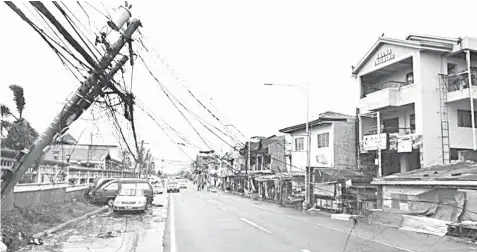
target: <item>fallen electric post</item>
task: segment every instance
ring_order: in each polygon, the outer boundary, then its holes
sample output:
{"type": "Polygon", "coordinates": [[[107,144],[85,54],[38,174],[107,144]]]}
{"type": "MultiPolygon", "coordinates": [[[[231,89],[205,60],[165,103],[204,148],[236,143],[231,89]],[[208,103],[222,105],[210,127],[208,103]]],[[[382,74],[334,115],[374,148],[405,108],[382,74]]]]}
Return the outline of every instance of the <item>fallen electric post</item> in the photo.
{"type": "Polygon", "coordinates": [[[19,181],[24,173],[34,164],[48,146],[59,136],[64,133],[73,122],[80,117],[83,112],[87,110],[98,96],[102,93],[102,89],[109,85],[110,81],[118,70],[127,62],[128,56],[123,56],[119,62],[107,72],[108,68],[125,44],[131,40],[131,36],[141,24],[138,19],[134,19],[129,25],[126,30],[116,42],[111,47],[105,54],[98,64],[99,67],[88,77],[68,100],[65,105],[46,130],[38,137],[33,145],[27,150],[23,151],[18,155],[14,166],[2,176],[1,189],[2,201],[19,181]]]}

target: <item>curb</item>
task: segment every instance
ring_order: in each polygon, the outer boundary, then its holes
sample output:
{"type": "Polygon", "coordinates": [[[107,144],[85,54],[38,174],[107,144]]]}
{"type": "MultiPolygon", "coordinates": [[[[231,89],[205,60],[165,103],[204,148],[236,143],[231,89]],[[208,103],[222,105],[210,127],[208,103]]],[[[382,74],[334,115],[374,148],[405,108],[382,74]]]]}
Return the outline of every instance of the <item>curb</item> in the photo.
{"type": "Polygon", "coordinates": [[[77,222],[85,219],[93,215],[98,214],[104,212],[105,212],[110,208],[107,206],[105,206],[101,208],[83,215],[74,219],[70,220],[51,228],[33,235],[33,238],[40,238],[59,231],[59,230],[63,229],[68,226],[77,222]]]}

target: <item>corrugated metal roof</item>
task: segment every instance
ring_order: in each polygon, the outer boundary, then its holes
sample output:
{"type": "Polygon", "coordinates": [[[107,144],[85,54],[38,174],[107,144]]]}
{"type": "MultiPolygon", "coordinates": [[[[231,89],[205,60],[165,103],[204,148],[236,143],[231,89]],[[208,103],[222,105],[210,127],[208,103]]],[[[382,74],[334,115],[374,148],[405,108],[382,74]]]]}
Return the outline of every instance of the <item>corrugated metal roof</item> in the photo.
{"type": "MultiPolygon", "coordinates": [[[[344,121],[351,120],[355,119],[355,116],[348,115],[336,112],[331,111],[328,111],[321,113],[318,115],[318,119],[309,122],[309,126],[314,126],[327,123],[330,123],[334,121],[344,121]]],[[[303,124],[300,124],[284,128],[279,130],[279,132],[286,133],[290,133],[299,130],[305,129],[306,125],[306,123],[301,123],[303,124]]]]}
{"type": "Polygon", "coordinates": [[[458,181],[477,181],[477,164],[470,161],[460,162],[452,164],[444,165],[438,165],[420,169],[415,170],[403,173],[394,174],[389,176],[384,177],[381,179],[387,181],[420,180],[425,180],[458,181]]]}

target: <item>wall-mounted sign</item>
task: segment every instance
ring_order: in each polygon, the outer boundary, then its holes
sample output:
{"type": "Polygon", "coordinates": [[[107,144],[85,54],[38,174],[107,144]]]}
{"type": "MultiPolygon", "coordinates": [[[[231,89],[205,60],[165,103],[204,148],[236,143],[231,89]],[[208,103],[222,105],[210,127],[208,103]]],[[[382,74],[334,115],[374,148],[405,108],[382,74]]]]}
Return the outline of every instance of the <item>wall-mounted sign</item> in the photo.
{"type": "Polygon", "coordinates": [[[374,150],[378,150],[378,143],[381,150],[387,149],[387,134],[385,133],[381,133],[378,138],[378,134],[372,135],[363,136],[362,145],[363,150],[368,151],[374,150]]]}
{"type": "Polygon", "coordinates": [[[324,164],[328,164],[328,162],[325,156],[323,155],[316,155],[316,159],[317,163],[324,164]]]}
{"type": "Polygon", "coordinates": [[[398,137],[397,150],[397,152],[400,153],[412,152],[412,148],[413,142],[412,138],[408,136],[398,137]]]}
{"type": "Polygon", "coordinates": [[[392,49],[387,49],[386,51],[378,53],[376,58],[375,65],[376,66],[382,64],[386,62],[394,59],[395,57],[396,56],[392,53],[392,49]]]}

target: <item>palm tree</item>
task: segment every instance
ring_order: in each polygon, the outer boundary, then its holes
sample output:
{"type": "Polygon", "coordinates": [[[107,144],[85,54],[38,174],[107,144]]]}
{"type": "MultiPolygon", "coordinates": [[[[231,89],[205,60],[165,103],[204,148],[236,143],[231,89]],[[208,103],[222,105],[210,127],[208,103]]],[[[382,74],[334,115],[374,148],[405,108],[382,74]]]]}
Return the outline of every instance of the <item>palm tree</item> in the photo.
{"type": "Polygon", "coordinates": [[[13,94],[13,99],[16,105],[17,115],[15,115],[5,104],[0,104],[1,122],[0,134],[2,138],[2,147],[5,147],[17,150],[21,150],[29,147],[35,140],[38,136],[37,131],[33,128],[27,120],[23,118],[23,113],[26,104],[25,100],[23,87],[16,85],[10,85],[9,87],[13,94]],[[5,119],[14,118],[13,122],[7,120],[5,119]],[[6,137],[4,132],[7,132],[6,137]]]}

